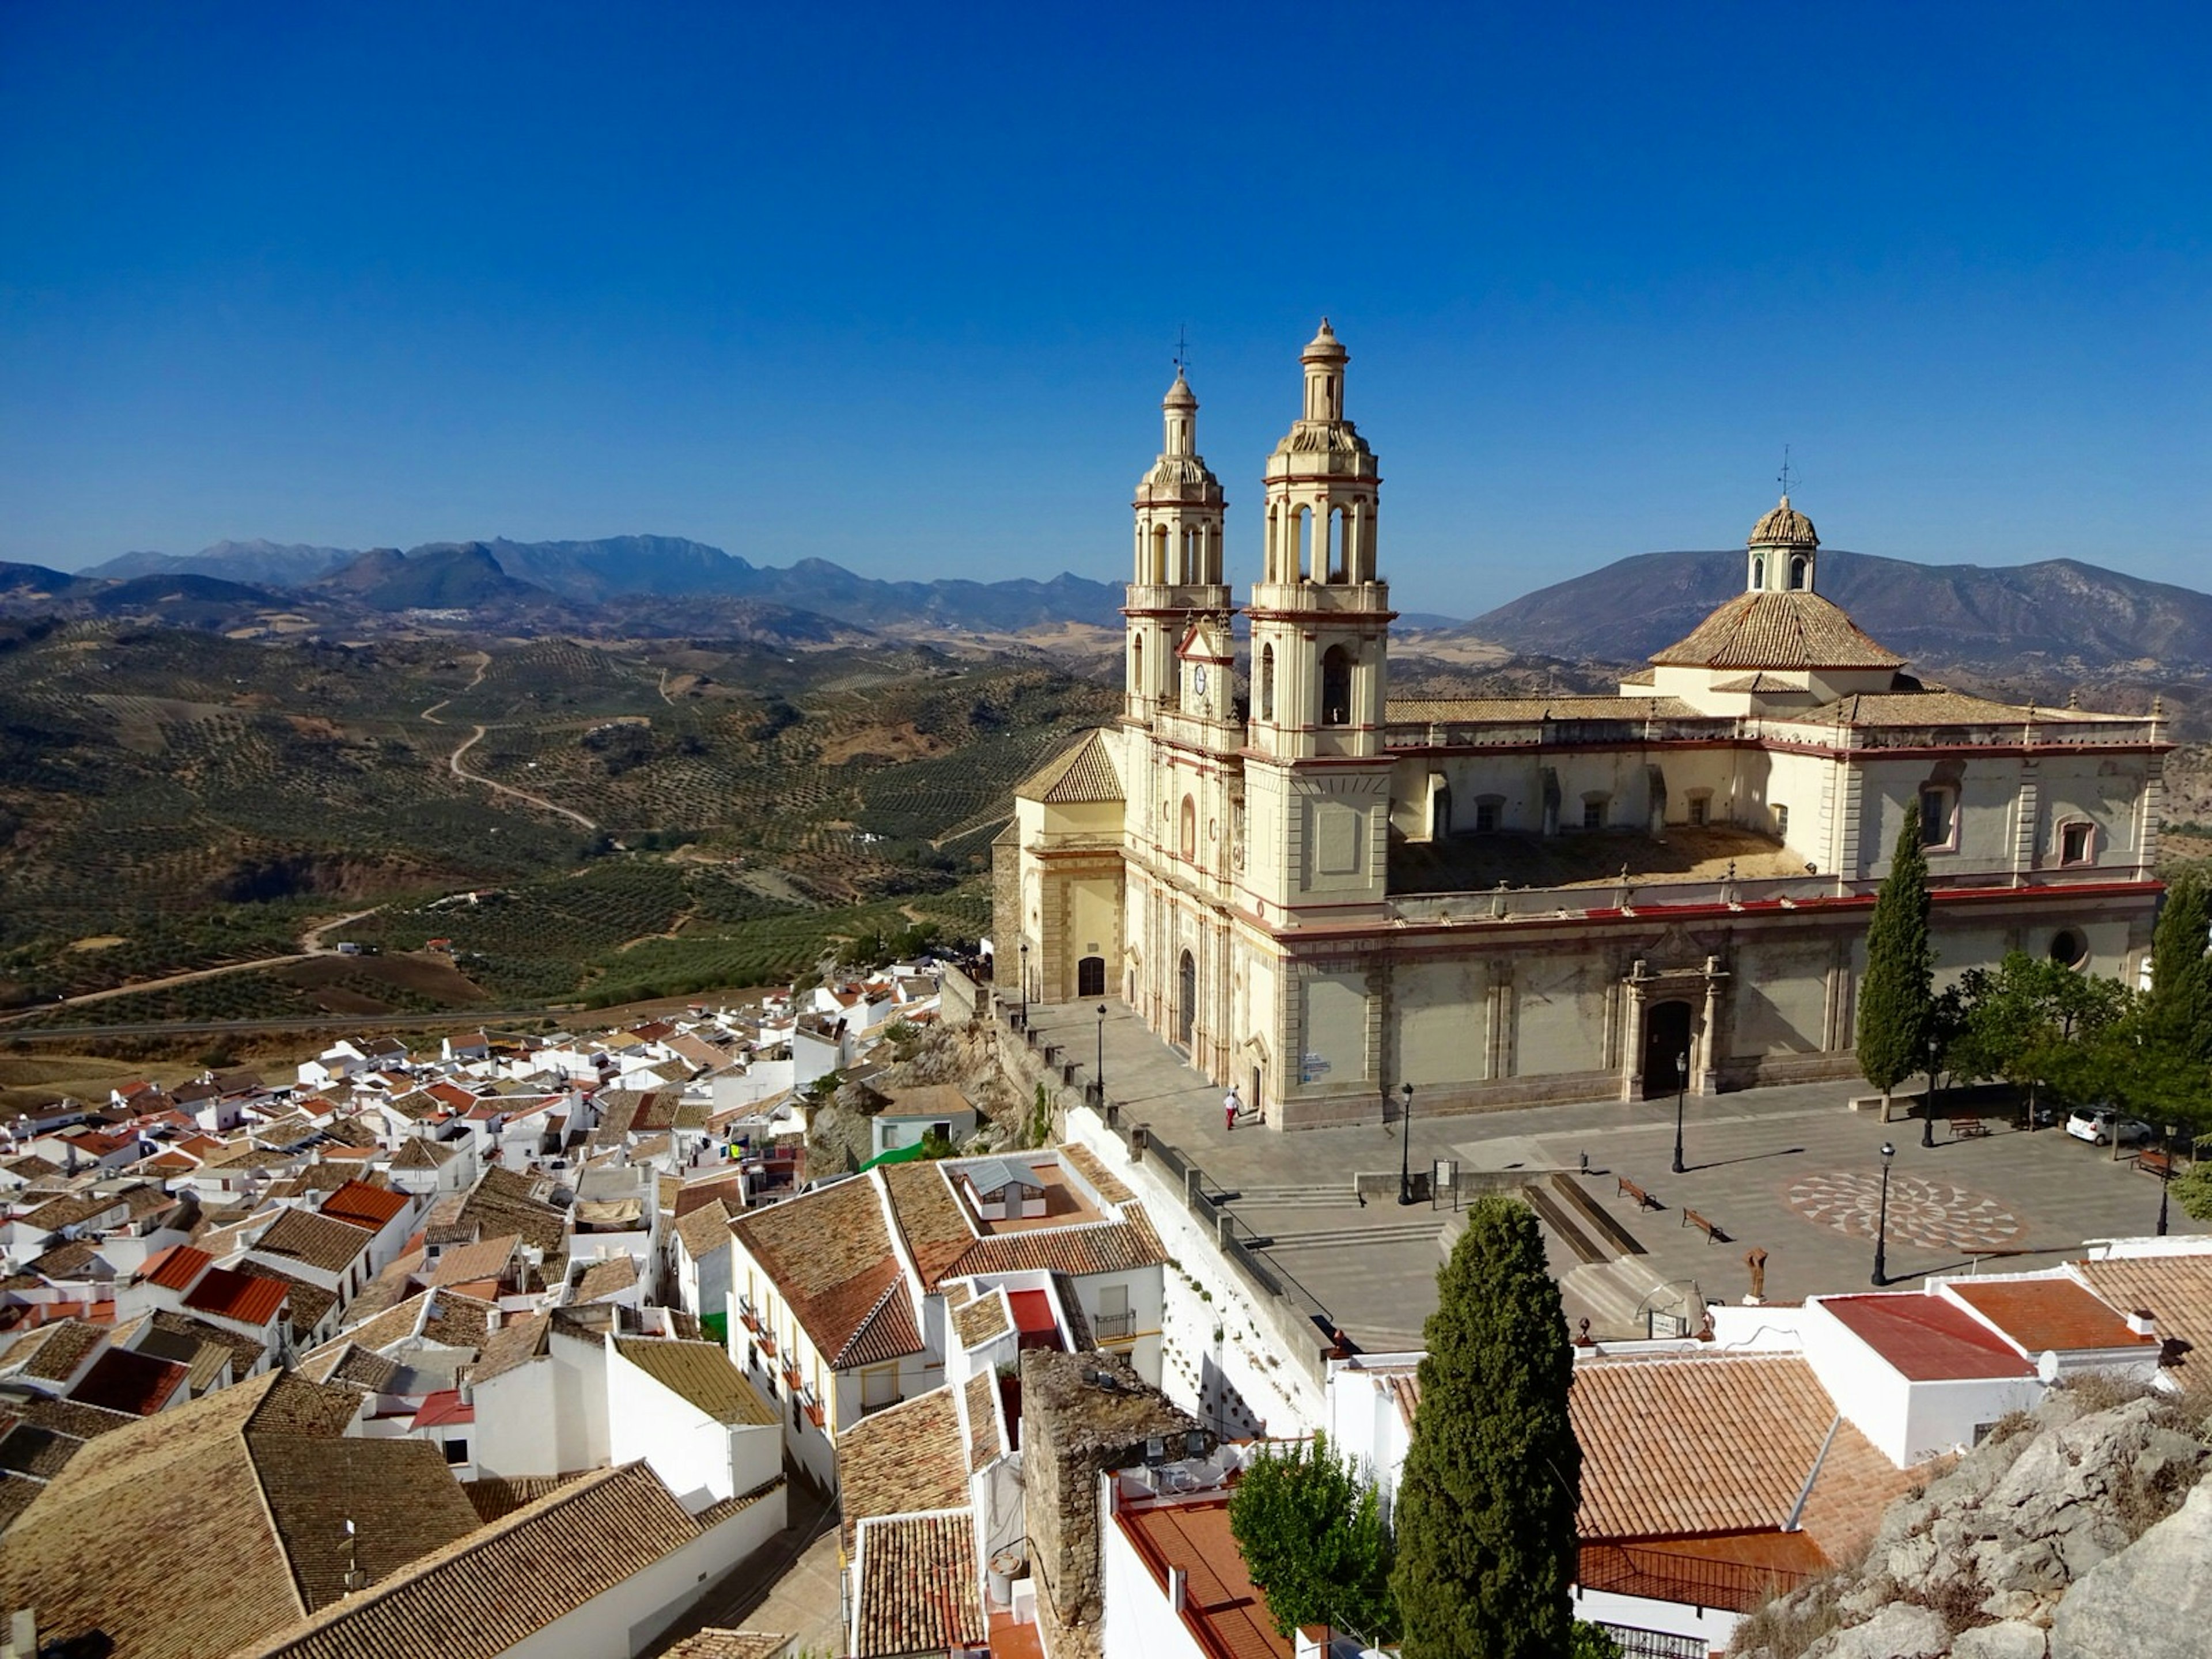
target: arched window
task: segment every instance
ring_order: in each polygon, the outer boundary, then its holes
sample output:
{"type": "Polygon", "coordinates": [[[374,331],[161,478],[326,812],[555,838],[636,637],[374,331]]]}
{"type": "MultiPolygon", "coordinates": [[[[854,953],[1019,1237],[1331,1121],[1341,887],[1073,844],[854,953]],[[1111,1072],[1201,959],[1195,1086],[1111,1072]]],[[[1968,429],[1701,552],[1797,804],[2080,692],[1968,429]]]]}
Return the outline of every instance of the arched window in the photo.
{"type": "Polygon", "coordinates": [[[1180,846],[1182,855],[1186,860],[1195,860],[1197,854],[1196,818],[1194,798],[1187,794],[1182,801],[1180,830],[1180,846]]]}
{"type": "Polygon", "coordinates": [[[1311,538],[1311,514],[1309,509],[1302,507],[1292,509],[1291,521],[1291,560],[1297,574],[1318,580],[1320,573],[1316,567],[1311,538]]]}
{"type": "Polygon", "coordinates": [[[1155,526],[1153,532],[1153,548],[1150,580],[1153,585],[1164,585],[1168,580],[1168,545],[1169,533],[1166,525],[1155,526]]]}
{"type": "Polygon", "coordinates": [[[1351,724],[1352,659],[1342,646],[1331,646],[1322,657],[1321,666],[1321,725],[1340,726],[1351,724]]]}
{"type": "Polygon", "coordinates": [[[1273,721],[1274,716],[1275,660],[1272,643],[1263,647],[1260,663],[1259,683],[1259,718],[1265,721],[1273,721]]]}
{"type": "Polygon", "coordinates": [[[1792,590],[1803,590],[1807,586],[1809,567],[1808,560],[1801,556],[1793,558],[1791,562],[1790,586],[1792,590]]]}
{"type": "Polygon", "coordinates": [[[1753,558],[1751,568],[1752,574],[1751,586],[1753,590],[1763,590],[1765,586],[1765,561],[1763,556],[1757,556],[1753,558]]]}
{"type": "Polygon", "coordinates": [[[1263,564],[1265,579],[1271,582],[1282,580],[1280,561],[1279,515],[1276,507],[1271,504],[1267,512],[1263,564]]]}
{"type": "Polygon", "coordinates": [[[1143,696],[1146,691],[1144,672],[1143,640],[1141,635],[1133,636],[1131,643],[1131,689],[1135,695],[1143,696]]]}

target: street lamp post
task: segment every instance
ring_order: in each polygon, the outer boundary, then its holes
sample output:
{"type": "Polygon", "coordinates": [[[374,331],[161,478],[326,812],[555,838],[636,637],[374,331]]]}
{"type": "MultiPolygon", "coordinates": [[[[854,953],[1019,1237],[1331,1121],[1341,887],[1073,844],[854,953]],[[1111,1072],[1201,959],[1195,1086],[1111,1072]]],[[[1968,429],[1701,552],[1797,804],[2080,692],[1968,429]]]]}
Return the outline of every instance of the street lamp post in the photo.
{"type": "Polygon", "coordinates": [[[1677,1054],[1678,1091],[1674,1145],[1673,1152],[1672,1172],[1678,1175],[1685,1172],[1683,1135],[1684,1108],[1686,1091],[1687,1053],[1677,1054]]]}
{"type": "Polygon", "coordinates": [[[1026,1031],[1029,994],[1029,984],[1027,961],[1030,947],[1024,938],[1019,943],[1019,968],[1021,984],[1021,1021],[1023,1028],[1026,1031]]]}
{"type": "Polygon", "coordinates": [[[1103,1024],[1108,1010],[1107,1005],[1103,1001],[1097,1007],[1097,1062],[1095,1073],[1100,1106],[1103,1108],[1105,1098],[1103,1062],[1103,1024]]]}
{"type": "Polygon", "coordinates": [[[1928,1087],[1924,1100],[1922,1118],[1922,1146],[1931,1149],[1936,1144],[1933,1133],[1933,1121],[1936,1103],[1936,1082],[1938,1061],[1938,1045],[1936,1038],[1930,1035],[1928,1043],[1928,1087]]]}
{"type": "Polygon", "coordinates": [[[1402,1104],[1401,1127],[1401,1172],[1398,1201],[1401,1206],[1408,1206],[1414,1202],[1410,1186],[1410,1166],[1409,1162],[1411,1106],[1414,1091],[1409,1080],[1401,1085],[1401,1094],[1402,1104]]]}
{"type": "Polygon", "coordinates": [[[1894,1146],[1885,1141],[1881,1147],[1882,1166],[1876,1243],[1871,1282],[1877,1287],[1884,1287],[1889,1282],[1886,1270],[1886,1239],[1887,1198],[1891,1163],[1895,1152],[1894,1146]]]}
{"type": "Polygon", "coordinates": [[[2176,1133],[2175,1126],[2168,1125],[2165,1127],[2165,1135],[2162,1149],[2163,1155],[2160,1169],[2160,1201],[2156,1229],[2156,1236],[2166,1237],[2168,1231],[2168,1188],[2171,1174],[2171,1158],[2173,1138],[2176,1133]]]}

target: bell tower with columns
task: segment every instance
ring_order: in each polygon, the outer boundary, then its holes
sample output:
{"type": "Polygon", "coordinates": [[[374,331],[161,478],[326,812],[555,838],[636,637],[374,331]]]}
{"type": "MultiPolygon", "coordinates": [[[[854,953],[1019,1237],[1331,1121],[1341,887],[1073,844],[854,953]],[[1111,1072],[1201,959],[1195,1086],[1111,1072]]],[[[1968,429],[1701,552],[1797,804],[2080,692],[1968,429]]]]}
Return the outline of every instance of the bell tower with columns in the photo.
{"type": "Polygon", "coordinates": [[[1223,577],[1224,501],[1222,485],[1195,450],[1197,400],[1181,368],[1164,399],[1164,449],[1138,486],[1133,503],[1135,520],[1134,565],[1126,601],[1125,715],[1146,721],[1163,707],[1176,708],[1179,693],[1178,647],[1192,625],[1204,617],[1225,617],[1232,603],[1223,577]]]}
{"type": "Polygon", "coordinates": [[[1267,464],[1262,578],[1251,591],[1250,713],[1245,773],[1252,848],[1245,883],[1257,912],[1272,922],[1347,919],[1381,905],[1387,892],[1389,759],[1383,750],[1389,592],[1378,574],[1376,532],[1380,478],[1376,455],[1344,414],[1346,353],[1326,319],[1304,352],[1303,411],[1267,464]]]}

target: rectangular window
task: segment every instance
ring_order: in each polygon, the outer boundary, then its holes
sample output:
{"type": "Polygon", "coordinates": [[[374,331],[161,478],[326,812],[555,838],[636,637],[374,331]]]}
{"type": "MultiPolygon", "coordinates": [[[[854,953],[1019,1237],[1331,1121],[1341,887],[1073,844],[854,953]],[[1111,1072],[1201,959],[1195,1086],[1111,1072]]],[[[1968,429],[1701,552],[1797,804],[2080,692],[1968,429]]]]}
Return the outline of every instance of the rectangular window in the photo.
{"type": "Polygon", "coordinates": [[[1933,849],[1954,848],[1956,836],[1956,793],[1947,787],[1929,787],[1919,791],[1920,832],[1923,847],[1933,849]]]}
{"type": "Polygon", "coordinates": [[[2086,823],[2071,823],[2062,826],[2060,839],[2060,862],[2065,866],[2091,862],[2094,848],[2093,826],[2086,823]]]}
{"type": "Polygon", "coordinates": [[[464,1439],[448,1439],[441,1443],[445,1459],[449,1465],[463,1464],[469,1461],[469,1443],[464,1439]]]}
{"type": "Polygon", "coordinates": [[[1483,799],[1476,803],[1474,830],[1477,833],[1488,834],[1496,833],[1500,826],[1502,803],[1496,799],[1483,799]]]}
{"type": "Polygon", "coordinates": [[[1776,805],[1773,809],[1777,838],[1787,842],[1789,831],[1790,812],[1787,805],[1776,805]]]}
{"type": "Polygon", "coordinates": [[[1596,830],[1604,828],[1607,801],[1602,796],[1586,799],[1583,805],[1582,827],[1586,830],[1596,830]]]}
{"type": "Polygon", "coordinates": [[[1709,798],[1702,794],[1690,796],[1687,803],[1688,822],[1692,827],[1704,827],[1708,823],[1709,798]]]}

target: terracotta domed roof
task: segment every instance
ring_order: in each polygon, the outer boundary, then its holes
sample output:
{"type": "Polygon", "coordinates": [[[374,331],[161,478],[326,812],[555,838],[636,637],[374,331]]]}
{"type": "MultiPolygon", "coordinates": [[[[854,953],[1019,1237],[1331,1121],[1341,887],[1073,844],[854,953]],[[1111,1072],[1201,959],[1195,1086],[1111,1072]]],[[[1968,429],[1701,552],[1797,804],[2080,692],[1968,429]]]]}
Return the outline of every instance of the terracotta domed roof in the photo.
{"type": "Polygon", "coordinates": [[[1901,666],[1905,659],[1879,645],[1859,629],[1839,607],[1808,590],[1749,592],[1736,596],[1711,613],[1689,636],[1650,658],[1654,665],[1750,670],[1863,669],[1901,666]]]}
{"type": "Polygon", "coordinates": [[[1767,512],[1756,524],[1747,541],[1747,547],[1773,546],[1800,548],[1818,548],[1819,538],[1810,519],[1792,507],[1788,495],[1784,495],[1777,507],[1767,512]]]}

